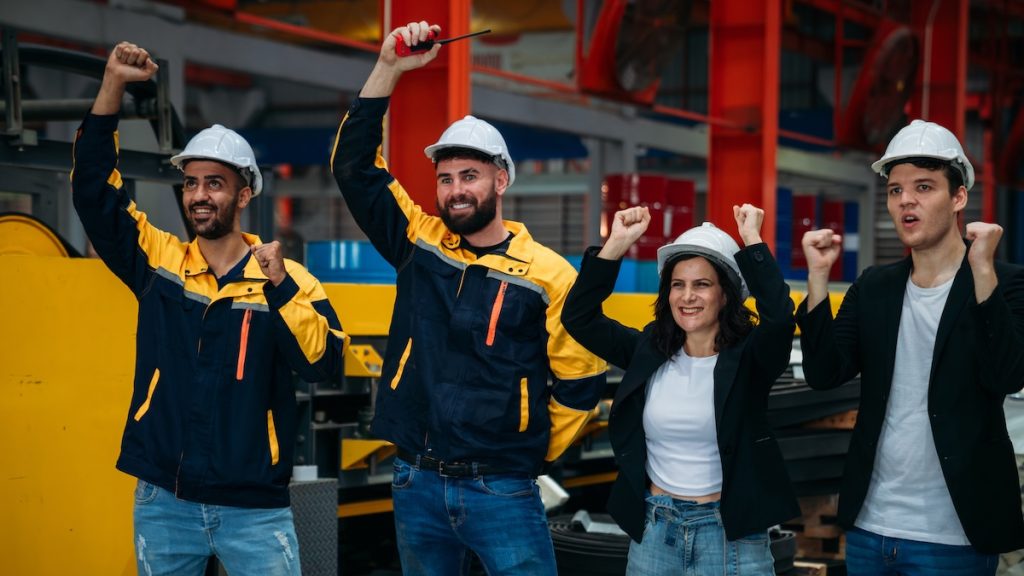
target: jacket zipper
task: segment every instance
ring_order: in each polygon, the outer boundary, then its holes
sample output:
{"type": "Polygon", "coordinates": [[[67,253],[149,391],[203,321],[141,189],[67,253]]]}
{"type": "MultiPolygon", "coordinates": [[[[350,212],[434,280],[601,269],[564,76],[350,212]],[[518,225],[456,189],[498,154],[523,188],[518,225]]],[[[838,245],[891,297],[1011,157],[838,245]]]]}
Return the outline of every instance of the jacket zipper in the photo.
{"type": "Polygon", "coordinates": [[[184,453],[182,450],[179,457],[179,461],[176,473],[175,482],[175,495],[180,497],[180,479],[181,469],[184,453]]]}
{"type": "Polygon", "coordinates": [[[486,340],[486,344],[488,347],[493,346],[497,324],[500,314],[505,293],[508,285],[508,281],[502,281],[499,287],[497,295],[493,304],[490,319],[486,340]]]}
{"type": "Polygon", "coordinates": [[[253,309],[247,308],[244,314],[241,328],[240,345],[236,374],[236,380],[242,381],[244,376],[244,371],[247,349],[247,343],[253,309]]]}

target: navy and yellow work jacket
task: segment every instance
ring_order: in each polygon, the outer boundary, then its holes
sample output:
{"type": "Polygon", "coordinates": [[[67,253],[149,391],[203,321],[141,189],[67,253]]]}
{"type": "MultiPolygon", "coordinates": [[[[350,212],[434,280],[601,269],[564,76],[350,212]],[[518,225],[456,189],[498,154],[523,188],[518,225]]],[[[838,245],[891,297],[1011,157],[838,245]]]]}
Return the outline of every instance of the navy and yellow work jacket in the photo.
{"type": "MultiPolygon", "coordinates": [[[[300,265],[286,259],[287,278],[276,288],[263,274],[255,258],[250,258],[241,275],[220,288],[196,242],[187,243],[153,226],[126,193],[116,167],[118,158],[117,116],[88,116],[77,133],[72,178],[74,206],[94,247],[107,266],[129,287],[139,301],[134,388],[116,468],[175,493],[179,498],[211,504],[259,508],[283,507],[289,505],[288,484],[292,470],[297,414],[293,370],[307,381],[319,381],[341,376],[346,338],[319,282],[300,265]]],[[[244,235],[246,242],[259,245],[257,236],[244,235]]]]}
{"type": "Polygon", "coordinates": [[[424,213],[389,172],[381,155],[382,125],[388,98],[357,99],[340,125],[331,160],[335,178],[356,220],[378,251],[397,269],[397,292],[372,427],[373,435],[392,441],[404,450],[452,462],[477,462],[501,471],[536,475],[571,444],[599,399],[605,384],[605,363],[581,347],[563,328],[560,317],[563,301],[577,274],[562,257],[533,240],[522,223],[503,222],[513,234],[505,254],[491,253],[478,258],[438,217],[424,213]]]}

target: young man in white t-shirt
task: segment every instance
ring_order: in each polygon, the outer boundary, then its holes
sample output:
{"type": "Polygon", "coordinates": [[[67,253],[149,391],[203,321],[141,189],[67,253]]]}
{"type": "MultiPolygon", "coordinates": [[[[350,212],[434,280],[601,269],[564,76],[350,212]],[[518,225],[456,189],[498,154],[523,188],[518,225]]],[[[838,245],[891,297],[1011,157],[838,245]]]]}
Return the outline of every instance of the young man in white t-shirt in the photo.
{"type": "Polygon", "coordinates": [[[797,312],[808,385],[827,390],[861,374],[860,410],[848,453],[839,504],[839,521],[847,528],[846,555],[849,575],[993,575],[999,553],[1024,547],[1024,523],[1012,445],[1008,437],[1002,407],[1003,397],[1024,387],[1024,268],[993,260],[1003,229],[996,224],[973,222],[966,225],[966,240],[961,234],[958,219],[974,181],[974,170],[956,137],[941,125],[916,120],[898,133],[872,168],[886,180],[887,207],[901,242],[910,250],[910,256],[894,264],[869,268],[852,284],[835,319],[828,304],[828,272],[842,251],[841,238],[830,229],[807,232],[802,242],[808,265],[808,296],[797,312]]]}

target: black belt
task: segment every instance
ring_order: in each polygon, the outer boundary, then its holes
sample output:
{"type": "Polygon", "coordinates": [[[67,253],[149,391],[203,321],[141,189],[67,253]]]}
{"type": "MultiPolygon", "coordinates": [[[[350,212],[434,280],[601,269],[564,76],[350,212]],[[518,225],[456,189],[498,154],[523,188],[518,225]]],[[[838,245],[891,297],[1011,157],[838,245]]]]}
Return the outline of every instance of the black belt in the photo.
{"type": "Polygon", "coordinates": [[[441,476],[460,477],[471,477],[481,475],[501,473],[503,472],[490,465],[473,462],[445,462],[432,457],[407,452],[399,449],[396,456],[422,470],[437,471],[441,476]]]}

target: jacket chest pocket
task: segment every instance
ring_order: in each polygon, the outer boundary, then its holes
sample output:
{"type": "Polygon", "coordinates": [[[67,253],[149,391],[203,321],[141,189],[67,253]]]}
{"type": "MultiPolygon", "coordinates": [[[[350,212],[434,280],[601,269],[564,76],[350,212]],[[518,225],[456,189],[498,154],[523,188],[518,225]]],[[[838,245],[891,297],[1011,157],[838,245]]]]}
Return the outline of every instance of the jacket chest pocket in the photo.
{"type": "Polygon", "coordinates": [[[461,280],[464,276],[464,271],[455,266],[448,264],[432,254],[417,250],[412,262],[415,268],[413,297],[416,305],[415,309],[418,316],[431,319],[445,321],[451,316],[452,308],[461,288],[461,280]]]}
{"type": "Polygon", "coordinates": [[[178,360],[182,356],[195,355],[196,349],[193,345],[197,338],[198,328],[198,317],[204,305],[187,296],[182,286],[158,276],[153,287],[140,302],[140,307],[147,308],[143,312],[147,317],[147,325],[154,329],[145,332],[157,339],[152,348],[169,352],[176,358],[170,360],[178,360]]]}
{"type": "Polygon", "coordinates": [[[478,316],[483,323],[484,342],[487,347],[498,347],[513,342],[535,342],[543,335],[545,328],[543,304],[539,296],[532,291],[504,280],[497,282],[497,289],[487,290],[488,296],[485,300],[484,313],[478,316]]]}

